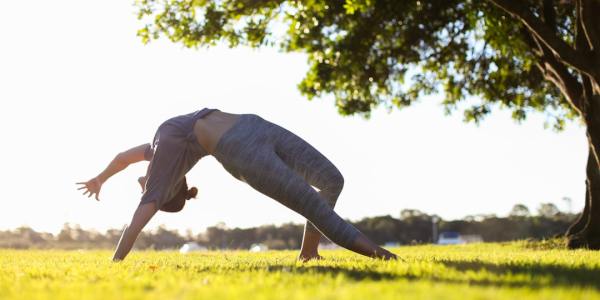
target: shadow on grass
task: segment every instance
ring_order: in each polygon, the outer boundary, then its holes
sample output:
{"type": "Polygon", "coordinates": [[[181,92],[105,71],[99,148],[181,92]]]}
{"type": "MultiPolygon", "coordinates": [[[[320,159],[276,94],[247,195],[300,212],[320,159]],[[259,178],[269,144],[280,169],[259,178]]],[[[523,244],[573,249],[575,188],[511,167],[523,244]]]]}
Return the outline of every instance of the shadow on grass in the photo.
{"type": "Polygon", "coordinates": [[[285,272],[303,274],[307,273],[312,274],[318,273],[319,274],[325,274],[334,277],[342,275],[354,281],[371,280],[394,280],[392,279],[403,278],[397,274],[386,272],[381,272],[374,270],[362,270],[330,266],[307,266],[290,268],[289,266],[272,265],[268,267],[268,271],[285,272]]]}
{"type": "Polygon", "coordinates": [[[404,274],[382,271],[334,266],[311,266],[293,267],[281,265],[271,265],[266,269],[271,272],[278,272],[322,274],[334,277],[341,275],[353,281],[362,281],[366,280],[377,281],[385,281],[401,279],[414,281],[422,280],[454,284],[467,284],[475,286],[514,287],[538,288],[543,287],[564,287],[593,288],[600,291],[600,269],[581,266],[570,267],[557,265],[541,265],[533,264],[525,265],[503,264],[495,264],[479,261],[443,261],[435,261],[447,268],[453,269],[463,274],[454,279],[432,274],[424,274],[420,276],[413,274],[404,274]],[[489,279],[481,278],[468,278],[465,273],[472,272],[488,272],[500,276],[507,276],[504,278],[489,279]]]}
{"type": "Polygon", "coordinates": [[[515,286],[515,287],[524,286],[532,287],[551,286],[578,287],[593,288],[600,291],[600,269],[583,266],[540,265],[538,264],[492,264],[487,262],[477,261],[438,261],[447,267],[452,268],[460,272],[465,272],[470,271],[479,272],[484,271],[501,276],[523,276],[524,279],[509,282],[482,280],[474,282],[470,280],[469,284],[482,285],[515,286]]]}

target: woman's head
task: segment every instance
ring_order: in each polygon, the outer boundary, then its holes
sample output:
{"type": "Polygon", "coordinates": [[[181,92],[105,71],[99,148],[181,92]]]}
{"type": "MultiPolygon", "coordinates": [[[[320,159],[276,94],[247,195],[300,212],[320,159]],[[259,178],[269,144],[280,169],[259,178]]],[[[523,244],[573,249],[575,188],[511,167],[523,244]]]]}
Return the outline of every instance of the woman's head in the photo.
{"type": "Polygon", "coordinates": [[[188,188],[188,186],[185,177],[184,177],[177,190],[177,193],[168,201],[161,206],[160,210],[167,212],[177,212],[182,210],[184,206],[186,201],[197,196],[198,191],[199,190],[195,187],[188,188]]]}

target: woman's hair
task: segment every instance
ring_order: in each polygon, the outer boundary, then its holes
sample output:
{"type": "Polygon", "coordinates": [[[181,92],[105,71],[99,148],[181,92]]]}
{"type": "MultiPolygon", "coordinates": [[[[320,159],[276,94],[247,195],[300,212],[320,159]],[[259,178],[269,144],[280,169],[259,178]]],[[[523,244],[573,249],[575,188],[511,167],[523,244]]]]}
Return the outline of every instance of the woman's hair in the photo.
{"type": "Polygon", "coordinates": [[[188,185],[184,176],[183,182],[180,186],[178,191],[176,195],[167,202],[163,204],[160,208],[160,210],[168,212],[177,212],[183,209],[186,201],[197,196],[198,190],[195,186],[188,189],[188,185]]]}
{"type": "Polygon", "coordinates": [[[187,199],[185,200],[188,200],[192,198],[196,198],[198,191],[199,190],[195,187],[192,187],[187,190],[187,199]]]}

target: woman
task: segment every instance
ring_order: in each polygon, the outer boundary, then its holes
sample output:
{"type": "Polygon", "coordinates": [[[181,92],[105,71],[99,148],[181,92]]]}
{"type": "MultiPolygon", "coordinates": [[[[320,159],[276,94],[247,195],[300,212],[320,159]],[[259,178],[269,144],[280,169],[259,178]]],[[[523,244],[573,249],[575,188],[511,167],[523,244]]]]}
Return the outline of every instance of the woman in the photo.
{"type": "Polygon", "coordinates": [[[103,172],[89,181],[80,183],[85,195],[98,197],[102,184],[111,176],[124,169],[130,164],[145,160],[150,161],[146,176],[138,179],[143,188],[143,196],[130,224],[124,231],[112,259],[117,261],[125,258],[141,230],[158,210],[177,211],[182,209],[185,201],[196,194],[195,188],[188,190],[185,175],[202,156],[213,155],[231,175],[307,218],[299,258],[303,261],[320,258],[317,250],[321,233],[335,243],[354,252],[374,258],[395,259],[395,255],[373,243],[353,226],[342,219],[333,209],[344,183],[342,175],[330,161],[308,143],[291,132],[254,114],[233,114],[214,109],[205,108],[192,113],[171,118],[159,126],[152,143],[138,146],[118,154],[103,172]],[[313,189],[311,185],[320,190],[313,189]]]}

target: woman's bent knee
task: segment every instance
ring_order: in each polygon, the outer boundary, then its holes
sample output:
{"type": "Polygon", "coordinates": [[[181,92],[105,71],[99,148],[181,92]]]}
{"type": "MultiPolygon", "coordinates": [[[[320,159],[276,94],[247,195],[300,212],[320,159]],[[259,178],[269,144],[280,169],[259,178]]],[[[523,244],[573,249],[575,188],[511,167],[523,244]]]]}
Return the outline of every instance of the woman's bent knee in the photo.
{"type": "Polygon", "coordinates": [[[332,175],[328,177],[326,185],[320,190],[330,195],[328,198],[334,198],[330,200],[337,200],[337,198],[341,193],[344,186],[344,178],[341,173],[337,172],[332,175]]]}
{"type": "Polygon", "coordinates": [[[344,186],[344,178],[342,174],[339,171],[333,176],[332,181],[333,189],[341,193],[342,190],[344,186]]]}

